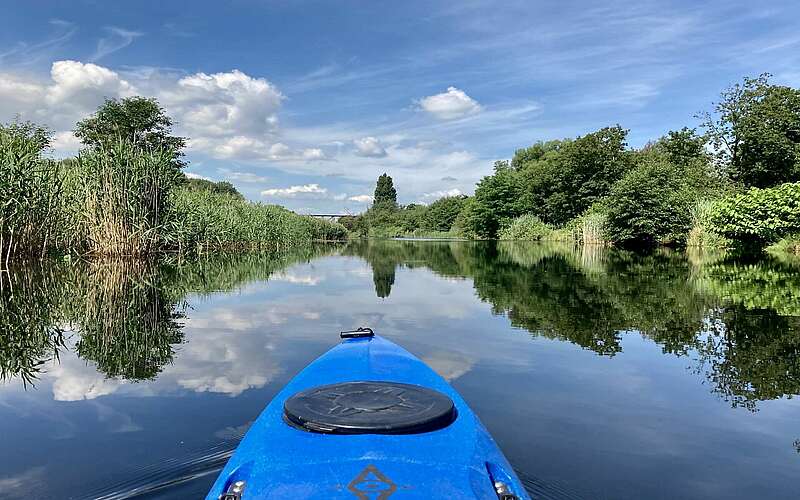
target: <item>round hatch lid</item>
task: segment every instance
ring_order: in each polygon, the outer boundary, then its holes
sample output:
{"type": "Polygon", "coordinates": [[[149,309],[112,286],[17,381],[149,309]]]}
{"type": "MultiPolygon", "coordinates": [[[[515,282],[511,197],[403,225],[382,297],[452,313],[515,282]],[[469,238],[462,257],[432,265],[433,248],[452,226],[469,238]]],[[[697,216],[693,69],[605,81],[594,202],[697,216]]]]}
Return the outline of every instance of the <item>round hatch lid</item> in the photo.
{"type": "Polygon", "coordinates": [[[297,393],[287,399],[284,405],[284,418],[292,425],[311,432],[334,434],[402,434],[430,432],[447,426],[456,419],[456,409],[451,399],[443,393],[420,386],[393,382],[369,381],[357,381],[320,386],[297,393]]]}

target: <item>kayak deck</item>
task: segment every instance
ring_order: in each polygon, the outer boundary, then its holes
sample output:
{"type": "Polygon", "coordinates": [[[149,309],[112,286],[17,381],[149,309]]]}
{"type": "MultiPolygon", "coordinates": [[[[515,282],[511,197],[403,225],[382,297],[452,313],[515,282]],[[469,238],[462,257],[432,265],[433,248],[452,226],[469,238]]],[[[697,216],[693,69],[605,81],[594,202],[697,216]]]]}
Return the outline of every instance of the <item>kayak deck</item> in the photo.
{"type": "Polygon", "coordinates": [[[206,499],[216,500],[238,481],[244,481],[242,499],[297,498],[399,499],[406,498],[501,498],[495,489],[494,482],[501,481],[512,495],[507,498],[528,498],[510,466],[486,430],[456,391],[421,361],[400,347],[378,336],[346,339],[303,370],[277,395],[253,424],[213,486],[206,499]],[[284,405],[293,395],[329,384],[363,381],[380,381],[412,385],[441,393],[451,400],[455,411],[449,423],[429,431],[406,433],[334,433],[312,432],[286,420],[284,405]]]}

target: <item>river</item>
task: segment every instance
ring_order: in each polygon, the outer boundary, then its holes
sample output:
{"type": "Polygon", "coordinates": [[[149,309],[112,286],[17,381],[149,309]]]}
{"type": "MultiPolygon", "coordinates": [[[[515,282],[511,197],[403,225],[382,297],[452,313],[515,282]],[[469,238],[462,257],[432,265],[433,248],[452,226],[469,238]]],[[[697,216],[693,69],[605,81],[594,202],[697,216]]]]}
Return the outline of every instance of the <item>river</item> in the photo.
{"type": "Polygon", "coordinates": [[[0,498],[201,498],[251,422],[291,376],[338,342],[338,331],[366,325],[417,355],[454,385],[489,429],[535,498],[560,499],[589,498],[796,498],[800,464],[800,378],[800,265],[770,257],[745,260],[723,255],[661,250],[645,255],[601,248],[536,244],[423,241],[372,241],[298,249],[271,256],[220,256],[191,261],[171,259],[157,263],[46,261],[0,273],[0,498]]]}

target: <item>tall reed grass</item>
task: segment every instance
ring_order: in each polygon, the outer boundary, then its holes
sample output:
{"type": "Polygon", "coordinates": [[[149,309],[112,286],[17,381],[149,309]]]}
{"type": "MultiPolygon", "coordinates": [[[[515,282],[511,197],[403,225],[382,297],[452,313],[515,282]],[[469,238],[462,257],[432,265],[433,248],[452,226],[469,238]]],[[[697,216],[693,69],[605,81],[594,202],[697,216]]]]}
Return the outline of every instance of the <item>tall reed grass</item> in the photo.
{"type": "Polygon", "coordinates": [[[298,215],[281,207],[251,203],[232,195],[189,190],[179,187],[182,175],[172,150],[145,149],[124,138],[102,143],[84,150],[75,159],[56,161],[43,157],[49,141],[46,130],[30,124],[14,124],[0,127],[0,266],[7,268],[10,260],[34,255],[41,256],[50,250],[71,253],[118,257],[136,257],[166,252],[231,251],[267,251],[297,243],[318,240],[344,240],[347,234],[342,225],[298,215]]]}
{"type": "Polygon", "coordinates": [[[83,190],[82,205],[79,210],[89,253],[113,256],[139,256],[153,253],[163,247],[170,215],[170,192],[180,182],[181,174],[170,150],[145,150],[126,140],[120,139],[109,144],[101,144],[80,154],[77,159],[77,167],[83,190]]]}
{"type": "Polygon", "coordinates": [[[0,126],[0,268],[7,267],[12,256],[41,256],[53,242],[59,219],[59,206],[62,186],[57,163],[42,156],[49,144],[46,131],[28,123],[14,123],[0,126]]]}

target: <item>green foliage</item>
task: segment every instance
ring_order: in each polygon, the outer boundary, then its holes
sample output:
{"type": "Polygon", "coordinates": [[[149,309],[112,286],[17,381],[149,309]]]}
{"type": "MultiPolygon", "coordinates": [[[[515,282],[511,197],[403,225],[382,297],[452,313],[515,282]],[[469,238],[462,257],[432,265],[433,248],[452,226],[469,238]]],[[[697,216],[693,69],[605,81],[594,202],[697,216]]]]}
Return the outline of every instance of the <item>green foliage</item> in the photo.
{"type": "Polygon", "coordinates": [[[0,269],[6,264],[12,255],[43,254],[57,236],[62,183],[60,179],[58,163],[44,158],[43,153],[49,145],[49,134],[46,129],[27,123],[14,123],[0,126],[0,269]]]}
{"type": "Polygon", "coordinates": [[[612,241],[622,244],[637,244],[652,245],[662,243],[682,243],[691,226],[691,210],[694,196],[686,181],[685,169],[662,161],[649,161],[624,176],[613,188],[607,202],[608,209],[607,232],[612,241]]]}
{"type": "Polygon", "coordinates": [[[692,226],[688,234],[686,243],[687,247],[694,247],[706,249],[725,249],[731,247],[731,241],[715,232],[711,220],[711,216],[713,212],[715,203],[714,199],[701,198],[695,202],[691,209],[692,226]]]}
{"type": "Polygon", "coordinates": [[[552,228],[542,222],[537,216],[530,214],[526,214],[515,219],[506,227],[501,230],[498,235],[498,239],[503,240],[523,240],[536,241],[547,237],[552,232],[552,228]]]}
{"type": "Polygon", "coordinates": [[[238,191],[232,183],[225,181],[214,182],[205,179],[195,178],[191,178],[184,176],[183,184],[187,190],[202,191],[209,191],[218,194],[227,194],[243,200],[244,196],[238,191]]]}
{"type": "Polygon", "coordinates": [[[102,143],[81,153],[77,159],[77,167],[81,180],[82,191],[80,216],[88,250],[93,253],[105,255],[144,255],[160,250],[165,240],[170,209],[170,191],[180,183],[181,173],[173,159],[173,151],[164,149],[150,150],[139,147],[126,140],[118,139],[102,143]]]}
{"type": "Polygon", "coordinates": [[[800,89],[768,84],[769,74],[763,74],[757,78],[745,78],[742,84],[737,84],[722,92],[720,101],[715,104],[714,113],[703,113],[704,126],[716,151],[719,162],[730,177],[748,187],[768,187],[783,183],[800,180],[800,89]]]}
{"type": "Polygon", "coordinates": [[[767,249],[770,253],[778,255],[791,255],[800,257],[800,233],[798,234],[793,234],[781,239],[772,245],[770,245],[767,249]]]}
{"type": "Polygon", "coordinates": [[[95,114],[81,121],[76,125],[75,134],[86,146],[93,147],[115,143],[121,139],[129,141],[137,147],[147,150],[158,150],[169,152],[172,158],[179,166],[183,166],[179,159],[186,142],[184,138],[171,135],[172,120],[155,99],[135,96],[122,99],[108,99],[100,106],[95,114]]]}
{"type": "Polygon", "coordinates": [[[305,216],[301,216],[279,206],[248,202],[232,195],[215,193],[210,191],[197,191],[181,188],[174,191],[172,197],[173,211],[169,218],[170,226],[167,234],[169,246],[183,252],[203,252],[214,249],[233,250],[272,250],[294,244],[319,240],[346,240],[346,229],[341,225],[305,216]]]}
{"type": "Polygon", "coordinates": [[[687,166],[695,162],[700,162],[707,165],[709,160],[709,156],[705,148],[706,141],[705,137],[697,135],[696,130],[685,127],[678,131],[671,131],[653,143],[648,144],[642,151],[643,155],[654,154],[662,156],[665,160],[674,165],[683,166],[687,166]]]}
{"type": "Polygon", "coordinates": [[[727,238],[760,245],[776,241],[783,237],[800,231],[800,182],[783,184],[776,187],[763,189],[753,188],[743,193],[739,193],[724,197],[715,202],[709,216],[709,221],[714,231],[727,238]]]}
{"type": "Polygon", "coordinates": [[[521,164],[519,184],[524,193],[522,202],[527,210],[538,215],[545,222],[555,225],[562,225],[581,214],[589,207],[609,194],[614,183],[633,167],[633,155],[627,148],[626,139],[628,131],[616,126],[605,128],[570,141],[563,141],[557,145],[551,142],[551,149],[538,160],[521,164]]]}
{"type": "Polygon", "coordinates": [[[373,199],[375,205],[383,205],[396,206],[397,202],[397,193],[394,187],[392,178],[385,173],[378,177],[373,199]]]}
{"type": "Polygon", "coordinates": [[[428,231],[436,231],[445,232],[450,231],[458,215],[461,211],[465,203],[467,196],[448,196],[436,200],[428,206],[421,224],[420,229],[428,231]]]}
{"type": "Polygon", "coordinates": [[[499,229],[505,225],[510,224],[511,220],[524,213],[524,207],[520,202],[522,194],[517,172],[512,169],[507,162],[495,162],[495,174],[483,178],[476,187],[474,205],[470,207],[469,230],[482,238],[495,238],[499,229]]]}

